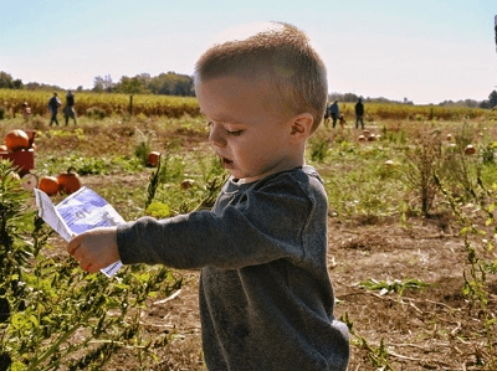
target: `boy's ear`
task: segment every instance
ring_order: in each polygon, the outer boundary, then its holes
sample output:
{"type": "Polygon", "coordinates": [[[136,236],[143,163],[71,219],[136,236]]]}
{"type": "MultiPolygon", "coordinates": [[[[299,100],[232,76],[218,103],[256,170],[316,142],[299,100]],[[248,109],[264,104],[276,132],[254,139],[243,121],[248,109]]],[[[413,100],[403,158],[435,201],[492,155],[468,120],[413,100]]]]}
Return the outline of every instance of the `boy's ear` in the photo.
{"type": "Polygon", "coordinates": [[[303,113],[294,117],[291,121],[291,131],[290,136],[298,142],[305,140],[311,135],[313,126],[314,120],[313,116],[309,113],[303,113]]]}

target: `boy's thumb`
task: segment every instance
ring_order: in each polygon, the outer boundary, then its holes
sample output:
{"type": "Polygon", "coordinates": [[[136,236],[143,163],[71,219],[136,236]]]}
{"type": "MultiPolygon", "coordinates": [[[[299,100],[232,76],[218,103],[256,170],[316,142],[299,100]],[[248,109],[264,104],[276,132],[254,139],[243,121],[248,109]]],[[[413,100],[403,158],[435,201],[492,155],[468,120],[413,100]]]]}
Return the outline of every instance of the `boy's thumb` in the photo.
{"type": "Polygon", "coordinates": [[[69,242],[68,245],[67,250],[70,255],[73,255],[75,251],[79,248],[81,241],[81,240],[80,236],[75,235],[74,234],[72,238],[69,242]]]}

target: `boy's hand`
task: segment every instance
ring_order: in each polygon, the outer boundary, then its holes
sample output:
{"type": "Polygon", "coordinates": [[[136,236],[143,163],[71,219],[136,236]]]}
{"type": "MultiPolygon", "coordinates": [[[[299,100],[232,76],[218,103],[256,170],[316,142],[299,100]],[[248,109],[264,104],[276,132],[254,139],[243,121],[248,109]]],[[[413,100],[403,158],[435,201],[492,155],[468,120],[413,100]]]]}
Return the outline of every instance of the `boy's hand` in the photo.
{"type": "Polygon", "coordinates": [[[117,227],[106,227],[104,228],[96,228],[81,234],[75,237],[69,242],[67,250],[79,263],[83,270],[93,273],[97,272],[101,269],[119,260],[120,259],[117,244],[117,227]]]}

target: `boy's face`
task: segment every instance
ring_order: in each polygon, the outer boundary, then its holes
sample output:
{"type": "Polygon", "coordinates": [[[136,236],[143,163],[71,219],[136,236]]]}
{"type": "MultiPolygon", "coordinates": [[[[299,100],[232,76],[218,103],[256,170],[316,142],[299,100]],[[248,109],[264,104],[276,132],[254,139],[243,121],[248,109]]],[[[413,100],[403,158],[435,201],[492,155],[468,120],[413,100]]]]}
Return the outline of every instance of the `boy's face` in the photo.
{"type": "Polygon", "coordinates": [[[264,83],[231,76],[226,76],[199,81],[196,85],[196,93],[202,113],[206,115],[210,123],[210,130],[209,141],[214,150],[221,160],[224,167],[229,170],[234,178],[243,179],[247,182],[251,182],[277,172],[293,168],[300,165],[297,147],[291,136],[292,131],[290,118],[284,116],[274,101],[278,97],[270,96],[269,91],[264,83]]]}

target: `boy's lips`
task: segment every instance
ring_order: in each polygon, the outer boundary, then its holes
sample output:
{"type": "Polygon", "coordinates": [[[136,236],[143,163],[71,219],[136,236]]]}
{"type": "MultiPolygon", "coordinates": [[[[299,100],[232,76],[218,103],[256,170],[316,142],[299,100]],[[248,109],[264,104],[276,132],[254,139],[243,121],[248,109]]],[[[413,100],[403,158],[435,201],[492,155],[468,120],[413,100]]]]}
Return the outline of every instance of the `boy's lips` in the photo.
{"type": "Polygon", "coordinates": [[[232,168],[233,162],[233,161],[227,158],[220,155],[219,155],[221,162],[225,168],[232,168]]]}

